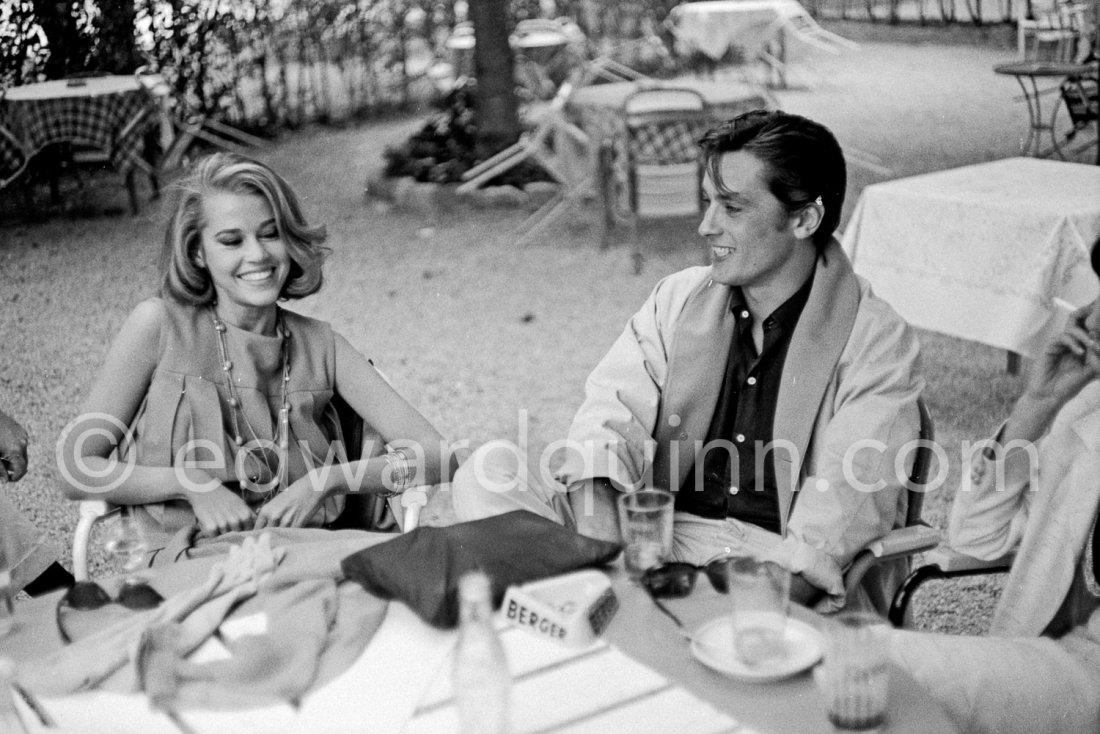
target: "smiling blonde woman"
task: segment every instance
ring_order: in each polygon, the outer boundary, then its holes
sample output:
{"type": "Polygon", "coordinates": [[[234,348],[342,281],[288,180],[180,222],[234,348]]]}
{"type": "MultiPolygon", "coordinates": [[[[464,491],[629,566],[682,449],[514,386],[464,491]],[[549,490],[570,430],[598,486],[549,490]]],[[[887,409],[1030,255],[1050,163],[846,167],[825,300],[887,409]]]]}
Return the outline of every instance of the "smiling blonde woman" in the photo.
{"type": "Polygon", "coordinates": [[[250,528],[324,526],[339,514],[348,491],[396,492],[414,483],[435,483],[449,470],[441,457],[445,443],[433,426],[387,384],[369,360],[323,322],[286,310],[278,302],[310,295],[322,288],[325,229],[307,223],[297,197],[284,179],[264,164],[238,155],[216,154],[198,162],[178,186],[162,249],[160,296],[140,302],[123,325],[78,416],[63,433],[58,457],[66,494],[73,499],[99,499],[136,508],[152,550],[162,548],[174,533],[197,522],[206,536],[250,528]],[[338,396],[388,443],[407,447],[348,464],[340,448],[343,438],[333,399],[338,396]]]}

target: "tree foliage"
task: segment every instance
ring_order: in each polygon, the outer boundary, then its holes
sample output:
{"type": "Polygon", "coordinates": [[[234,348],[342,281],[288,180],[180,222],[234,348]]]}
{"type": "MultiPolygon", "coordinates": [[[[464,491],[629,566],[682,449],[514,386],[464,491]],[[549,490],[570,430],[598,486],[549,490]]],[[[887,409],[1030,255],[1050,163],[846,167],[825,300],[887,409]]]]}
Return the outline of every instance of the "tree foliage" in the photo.
{"type": "MultiPolygon", "coordinates": [[[[0,87],[93,71],[129,73],[142,64],[164,75],[185,109],[255,130],[271,130],[314,122],[333,122],[423,103],[437,96],[429,77],[434,65],[450,58],[444,43],[455,23],[453,0],[1,0],[0,5],[0,87]]],[[[601,51],[659,26],[676,0],[557,0],[557,14],[572,17],[601,51]]],[[[539,16],[540,0],[499,0],[507,10],[503,29],[510,30],[518,20],[539,16]]]]}
{"type": "Polygon", "coordinates": [[[28,0],[13,0],[0,4],[0,86],[7,87],[21,84],[34,80],[31,74],[44,64],[49,55],[44,34],[37,22],[33,4],[28,0]]]}

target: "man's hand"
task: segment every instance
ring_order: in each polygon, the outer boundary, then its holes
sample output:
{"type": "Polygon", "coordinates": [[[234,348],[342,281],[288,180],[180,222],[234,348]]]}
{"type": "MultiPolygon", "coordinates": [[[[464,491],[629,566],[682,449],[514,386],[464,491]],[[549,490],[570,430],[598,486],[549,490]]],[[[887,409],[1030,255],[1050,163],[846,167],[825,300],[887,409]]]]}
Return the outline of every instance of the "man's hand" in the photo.
{"type": "Polygon", "coordinates": [[[253,513],[243,499],[221,484],[207,491],[189,491],[185,497],[191,506],[203,532],[209,536],[216,536],[227,532],[251,529],[254,521],[253,513]]]}
{"type": "Polygon", "coordinates": [[[273,498],[259,510],[254,527],[258,530],[267,527],[302,527],[306,522],[318,509],[326,497],[326,493],[315,486],[310,474],[307,473],[273,498]]]}
{"type": "Polygon", "coordinates": [[[0,482],[8,481],[15,482],[22,478],[26,473],[28,464],[27,455],[28,435],[25,429],[11,417],[0,410],[0,482]]]}
{"type": "Polygon", "coordinates": [[[568,490],[568,499],[572,509],[576,525],[575,529],[579,534],[596,539],[619,543],[621,539],[618,516],[617,499],[619,494],[606,478],[595,478],[573,483],[568,490]]]}

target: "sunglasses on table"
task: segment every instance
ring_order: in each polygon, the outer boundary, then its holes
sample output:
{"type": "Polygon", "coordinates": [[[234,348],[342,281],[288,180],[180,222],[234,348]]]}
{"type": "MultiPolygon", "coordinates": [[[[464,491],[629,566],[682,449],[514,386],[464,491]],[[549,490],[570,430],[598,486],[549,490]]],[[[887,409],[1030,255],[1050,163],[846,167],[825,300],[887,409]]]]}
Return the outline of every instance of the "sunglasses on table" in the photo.
{"type": "Polygon", "coordinates": [[[678,599],[686,597],[692,593],[698,573],[703,572],[715,590],[725,595],[729,591],[727,571],[728,559],[720,559],[703,566],[680,562],[664,563],[646,570],[640,578],[640,582],[652,598],[678,599]]]}
{"type": "Polygon", "coordinates": [[[62,598],[60,603],[65,604],[74,609],[82,611],[98,609],[113,603],[117,604],[132,610],[141,610],[154,608],[164,601],[164,597],[145,581],[127,579],[122,584],[116,597],[112,598],[104,588],[97,583],[89,581],[80,581],[71,586],[62,598]]]}
{"type": "Polygon", "coordinates": [[[89,632],[129,613],[156,608],[164,601],[164,597],[145,581],[138,578],[124,580],[116,596],[112,597],[99,583],[81,580],[68,589],[58,602],[56,610],[58,628],[64,642],[68,643],[86,636],[89,632]],[[100,615],[86,615],[81,613],[102,611],[100,615]]]}

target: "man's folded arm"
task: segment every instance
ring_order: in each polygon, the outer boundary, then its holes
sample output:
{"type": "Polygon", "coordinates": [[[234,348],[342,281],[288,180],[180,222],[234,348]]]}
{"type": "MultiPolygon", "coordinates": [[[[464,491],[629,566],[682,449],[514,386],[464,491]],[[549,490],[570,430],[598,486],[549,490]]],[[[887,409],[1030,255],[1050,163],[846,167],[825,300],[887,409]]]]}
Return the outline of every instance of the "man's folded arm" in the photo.
{"type": "Polygon", "coordinates": [[[575,416],[568,435],[569,448],[556,474],[558,480],[568,487],[579,480],[597,477],[609,478],[620,490],[634,488],[641,481],[652,458],[652,440],[667,370],[669,332],[684,299],[684,290],[693,287],[700,274],[680,272],[660,281],[638,311],[634,314],[602,360],[594,369],[586,382],[585,399],[575,416]]]}

